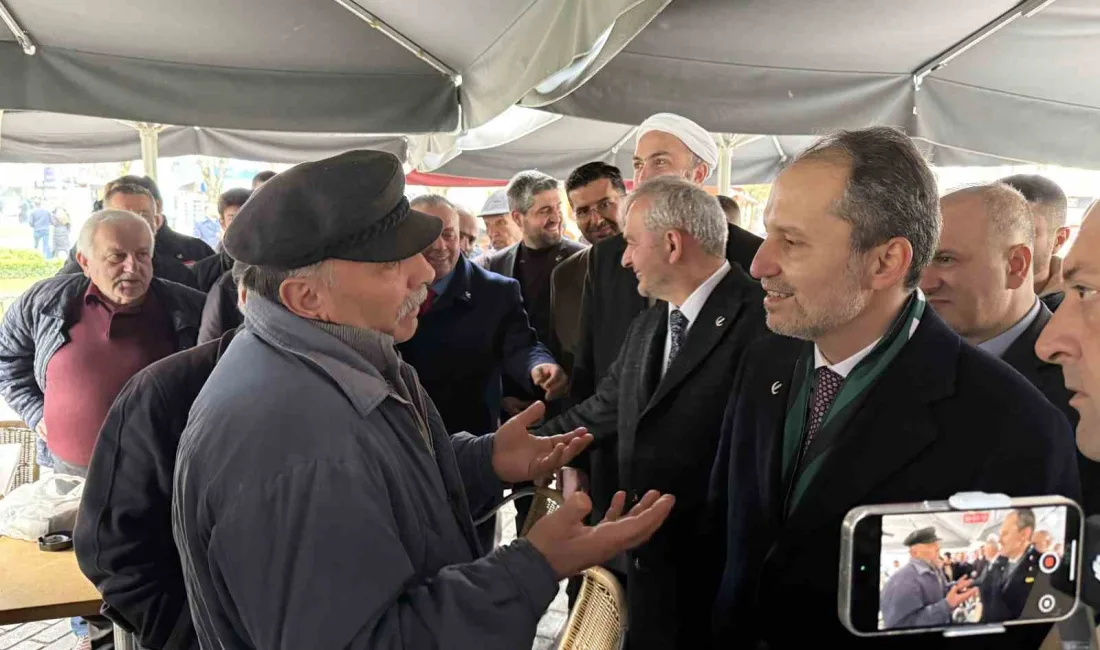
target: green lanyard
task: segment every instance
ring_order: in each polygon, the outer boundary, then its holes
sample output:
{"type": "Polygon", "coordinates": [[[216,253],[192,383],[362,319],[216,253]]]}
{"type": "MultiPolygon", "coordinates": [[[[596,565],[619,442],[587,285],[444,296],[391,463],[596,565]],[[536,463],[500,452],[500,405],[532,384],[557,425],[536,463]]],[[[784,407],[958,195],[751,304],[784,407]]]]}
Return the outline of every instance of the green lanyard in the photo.
{"type": "MultiPolygon", "coordinates": [[[[865,392],[878,379],[916,331],[926,304],[923,294],[918,290],[913,294],[892,325],[870,354],[858,363],[845,380],[836,399],[827,412],[819,430],[824,430],[834,419],[835,415],[842,412],[865,392]]],[[[805,432],[807,414],[814,382],[815,367],[813,350],[811,348],[802,364],[805,368],[805,374],[797,395],[787,415],[784,428],[783,453],[783,477],[789,477],[796,470],[801,454],[805,432]]],[[[795,479],[788,503],[788,511],[794,507],[817,472],[828,453],[827,449],[815,457],[795,479]]]]}

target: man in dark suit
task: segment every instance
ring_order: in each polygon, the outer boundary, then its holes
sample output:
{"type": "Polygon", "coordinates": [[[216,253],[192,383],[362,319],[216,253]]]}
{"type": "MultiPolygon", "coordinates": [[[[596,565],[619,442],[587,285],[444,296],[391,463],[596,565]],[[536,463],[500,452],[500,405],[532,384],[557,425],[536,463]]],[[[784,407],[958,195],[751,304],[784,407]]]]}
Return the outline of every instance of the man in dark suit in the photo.
{"type": "Polygon", "coordinates": [[[1031,594],[1031,588],[1039,571],[1040,552],[1030,542],[1036,523],[1034,511],[1029,508],[1020,508],[1009,513],[1002,525],[1000,536],[1000,556],[992,565],[990,570],[979,585],[983,607],[982,622],[1001,622],[1015,620],[1020,617],[1031,594]]]}
{"type": "MultiPolygon", "coordinates": [[[[619,480],[632,506],[650,489],[676,494],[675,512],[657,535],[627,556],[628,645],[631,649],[692,647],[708,624],[720,557],[699,537],[704,525],[708,472],[713,462],[724,403],[714,397],[728,392],[742,354],[750,342],[765,333],[760,286],[724,258],[727,230],[724,216],[715,198],[682,179],[658,178],[638,187],[625,203],[625,235],[628,246],[622,263],[637,276],[639,293],[663,301],[634,319],[616,361],[593,397],[539,429],[540,436],[585,426],[595,436],[594,447],[617,439],[619,480]]],[[[593,485],[593,500],[610,501],[612,494],[597,494],[602,485],[593,485]]]]}
{"type": "Polygon", "coordinates": [[[999,182],[1018,190],[1028,202],[1035,231],[1033,254],[1034,280],[1035,291],[1051,311],[1057,310],[1065,295],[1062,283],[1062,259],[1056,255],[1068,240],[1071,231],[1066,225],[1068,202],[1064,191],[1053,181],[1043,176],[1030,174],[1020,174],[1003,178],[999,182]]]}
{"type": "MultiPolygon", "coordinates": [[[[804,640],[808,629],[819,645],[842,647],[940,647],[948,641],[928,638],[858,640],[841,627],[836,611],[841,520],[856,505],[945,499],[961,491],[978,490],[1018,496],[1060,494],[1077,498],[1079,490],[1075,456],[1064,416],[1018,373],[961,340],[927,305],[916,285],[935,251],[940,223],[938,194],[933,174],[910,139],[896,129],[877,127],[829,135],[801,155],[777,177],[764,215],[768,236],[752,264],[752,275],[763,282],[768,328],[777,333],[748,348],[733,386],[712,479],[716,521],[724,520],[725,566],[715,609],[716,643],[723,647],[794,647],[804,640]],[[792,625],[789,608],[775,606],[794,594],[798,597],[798,626],[792,625]]],[[[993,647],[1037,647],[1046,629],[1014,630],[996,640],[993,647]]]]}
{"type": "MultiPolygon", "coordinates": [[[[619,210],[621,201],[627,192],[620,170],[612,165],[597,161],[580,166],[572,172],[566,182],[566,193],[577,224],[586,240],[593,245],[619,234],[621,230],[619,210]]],[[[585,277],[591,246],[574,254],[555,268],[551,275],[551,310],[552,314],[550,346],[555,355],[561,360],[567,372],[571,372],[577,341],[585,277]]]]}
{"type": "MultiPolygon", "coordinates": [[[[1039,245],[1031,209],[1020,192],[1002,182],[966,188],[946,195],[941,201],[943,227],[935,257],[924,273],[921,286],[927,295],[929,303],[956,332],[970,343],[1005,361],[1026,378],[1067,417],[1072,428],[1077,425],[1078,414],[1069,405],[1070,395],[1059,367],[1041,360],[1035,352],[1035,344],[1052,313],[1037,296],[1033,279],[1033,252],[1039,245]]],[[[1100,465],[1079,454],[1078,459],[1086,514],[1100,513],[1100,465]]]]}
{"type": "MultiPolygon", "coordinates": [[[[510,181],[506,191],[510,217],[523,233],[522,240],[504,249],[482,257],[479,261],[485,269],[519,281],[524,308],[540,342],[549,342],[551,337],[551,274],[555,267],[585,247],[563,237],[563,223],[558,181],[552,177],[537,171],[530,170],[517,173],[510,181]]],[[[504,394],[508,399],[508,413],[513,415],[539,396],[531,392],[522,384],[515,383],[506,378],[504,384],[504,394]]],[[[552,411],[556,405],[548,405],[552,411]]]]}
{"type": "MultiPolygon", "coordinates": [[[[620,264],[627,245],[622,235],[616,235],[594,245],[590,251],[585,281],[569,401],[578,404],[594,394],[597,387],[617,357],[627,331],[634,318],[653,303],[639,294],[637,276],[620,264]]],[[[705,129],[685,118],[669,114],[659,114],[644,123],[638,134],[634,158],[634,183],[640,183],[658,176],[678,176],[701,186],[717,164],[717,147],[705,129]]],[[[604,489],[593,488],[594,493],[612,494],[618,483],[615,445],[610,443],[588,454],[590,466],[590,484],[603,483],[604,489]]],[[[737,226],[729,225],[726,246],[726,259],[733,265],[747,270],[762,240],[737,226]]],[[[609,504],[596,499],[593,505],[593,520],[598,521],[609,504]]]]}
{"type": "Polygon", "coordinates": [[[546,347],[539,343],[523,309],[518,282],[481,269],[464,257],[459,250],[459,216],[453,205],[443,196],[427,195],[412,200],[411,207],[442,219],[443,227],[440,237],[423,254],[436,272],[426,302],[422,305],[417,332],[410,340],[397,346],[405,360],[416,369],[420,380],[441,415],[449,433],[467,432],[477,435],[494,432],[500,425],[501,371],[533,393],[545,394],[547,400],[556,398],[565,392],[567,377],[546,347]]]}

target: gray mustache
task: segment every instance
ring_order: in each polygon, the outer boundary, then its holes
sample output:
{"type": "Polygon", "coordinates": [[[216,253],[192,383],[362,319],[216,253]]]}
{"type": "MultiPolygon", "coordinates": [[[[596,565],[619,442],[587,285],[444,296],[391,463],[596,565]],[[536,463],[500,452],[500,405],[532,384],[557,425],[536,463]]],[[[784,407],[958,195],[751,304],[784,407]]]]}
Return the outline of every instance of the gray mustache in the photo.
{"type": "Polygon", "coordinates": [[[421,305],[427,298],[428,293],[427,286],[422,285],[417,291],[407,297],[400,306],[398,314],[398,320],[404,319],[419,309],[421,305]]]}

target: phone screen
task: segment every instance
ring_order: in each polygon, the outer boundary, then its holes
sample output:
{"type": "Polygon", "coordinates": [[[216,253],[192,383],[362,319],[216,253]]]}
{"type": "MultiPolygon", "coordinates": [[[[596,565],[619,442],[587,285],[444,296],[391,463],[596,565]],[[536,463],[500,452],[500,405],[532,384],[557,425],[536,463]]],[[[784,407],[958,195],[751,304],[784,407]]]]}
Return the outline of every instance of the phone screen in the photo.
{"type": "Polygon", "coordinates": [[[1060,505],[968,511],[919,512],[868,517],[860,522],[854,559],[857,563],[852,606],[853,622],[859,630],[884,632],[971,625],[1057,619],[1071,614],[1076,602],[1076,562],[1080,517],[1078,509],[1060,505]]]}

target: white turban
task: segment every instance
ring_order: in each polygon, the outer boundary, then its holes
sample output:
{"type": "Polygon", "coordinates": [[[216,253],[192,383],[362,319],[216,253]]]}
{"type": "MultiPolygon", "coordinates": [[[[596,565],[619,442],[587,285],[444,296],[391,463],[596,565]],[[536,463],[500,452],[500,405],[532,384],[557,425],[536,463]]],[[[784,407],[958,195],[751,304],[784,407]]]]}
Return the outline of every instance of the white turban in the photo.
{"type": "Polygon", "coordinates": [[[718,160],[718,148],[712,136],[698,124],[687,118],[671,113],[658,113],[645,120],[639,127],[637,133],[637,140],[641,139],[645,134],[651,131],[658,131],[670,134],[682,141],[688,149],[705,162],[711,172],[716,167],[718,160]]]}

